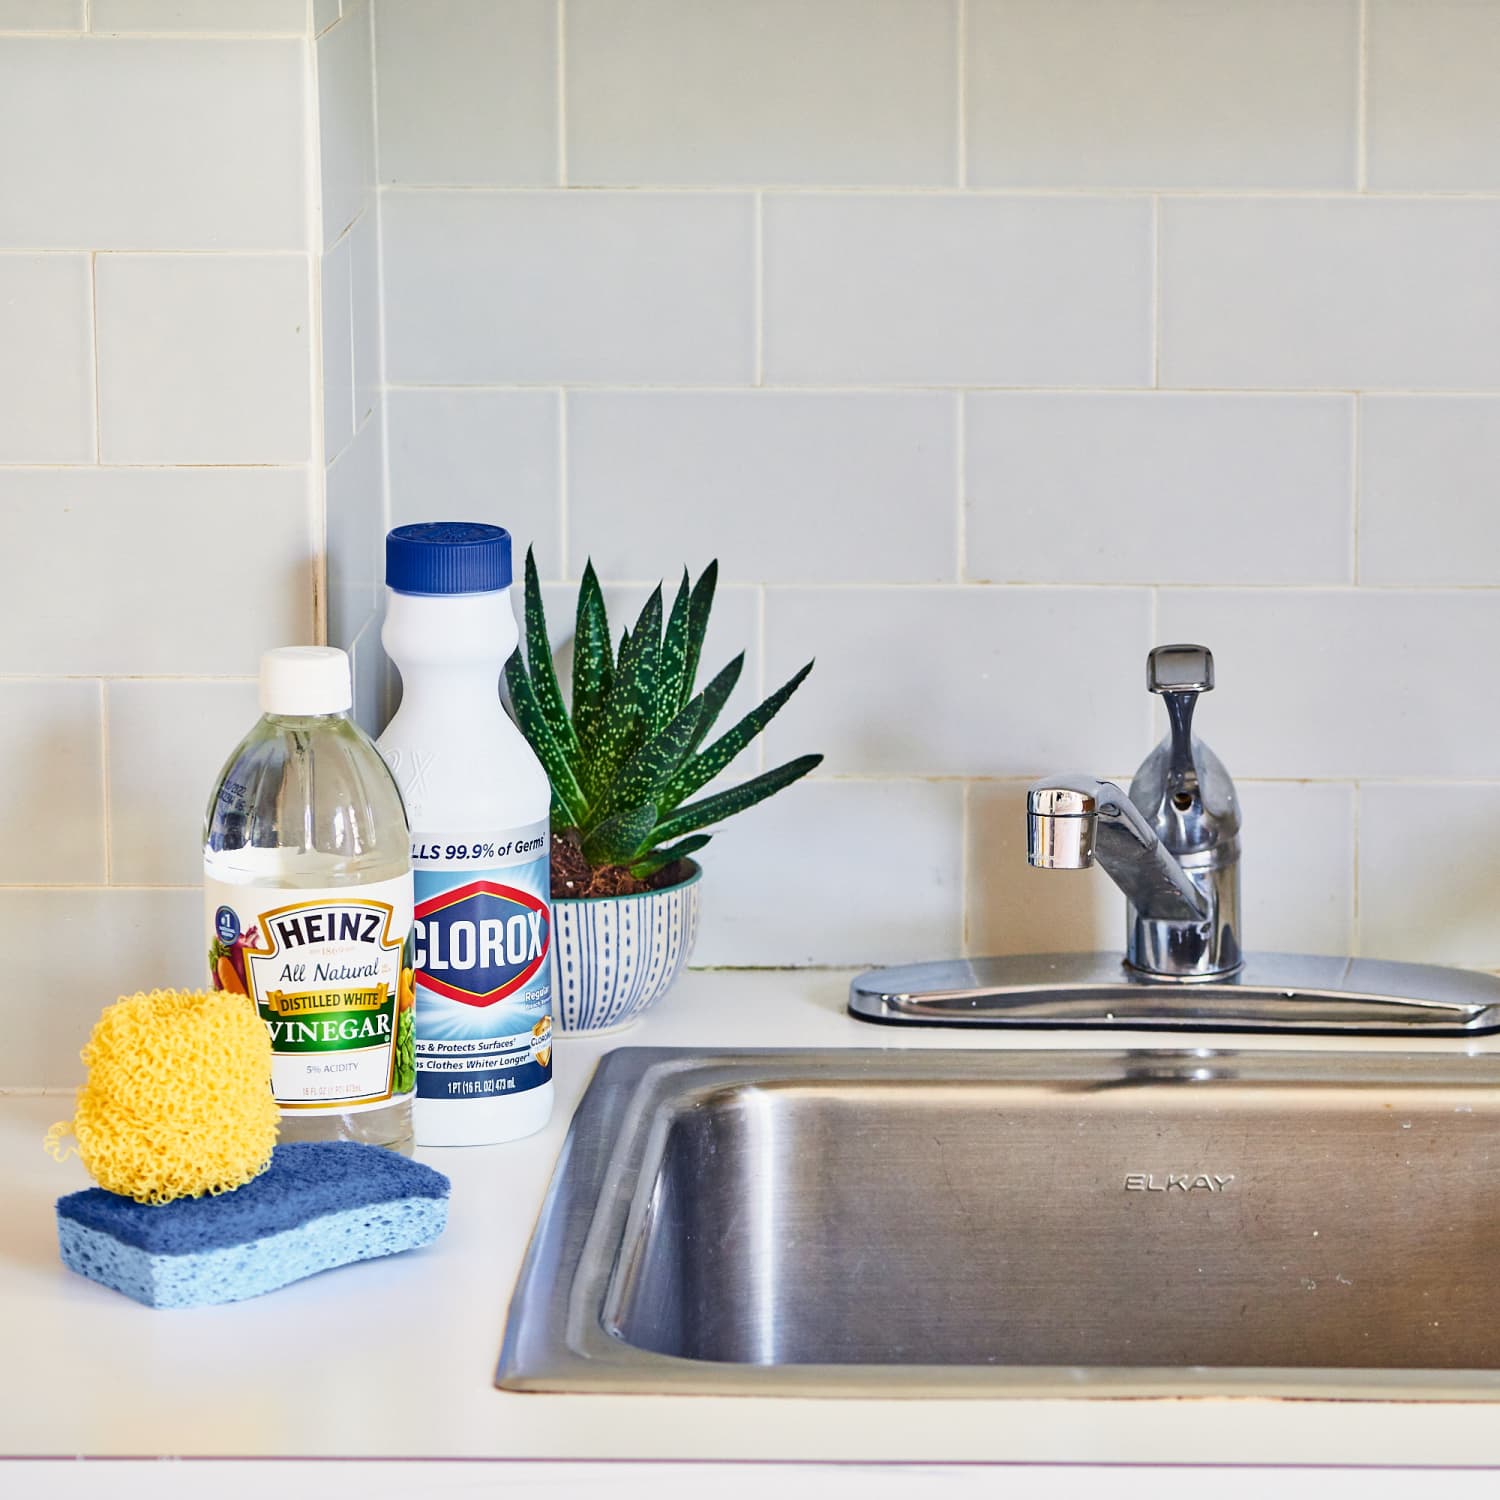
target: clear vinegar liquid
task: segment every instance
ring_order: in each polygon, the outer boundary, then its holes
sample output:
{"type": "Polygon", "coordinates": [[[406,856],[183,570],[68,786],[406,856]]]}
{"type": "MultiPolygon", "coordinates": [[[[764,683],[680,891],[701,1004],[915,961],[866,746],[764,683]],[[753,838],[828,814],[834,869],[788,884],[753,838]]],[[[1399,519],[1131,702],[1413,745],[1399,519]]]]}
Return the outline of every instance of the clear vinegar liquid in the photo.
{"type": "MultiPolygon", "coordinates": [[[[410,844],[403,804],[394,780],[372,742],[346,714],[313,716],[264,715],[230,756],[213,793],[205,819],[205,875],[211,880],[251,888],[284,891],[364,885],[405,876],[410,871],[410,844]]],[[[351,1112],[329,1109],[282,1110],[279,1137],[282,1142],[348,1140],[410,1152],[412,1143],[410,1095],[388,1105],[351,1112]]]]}

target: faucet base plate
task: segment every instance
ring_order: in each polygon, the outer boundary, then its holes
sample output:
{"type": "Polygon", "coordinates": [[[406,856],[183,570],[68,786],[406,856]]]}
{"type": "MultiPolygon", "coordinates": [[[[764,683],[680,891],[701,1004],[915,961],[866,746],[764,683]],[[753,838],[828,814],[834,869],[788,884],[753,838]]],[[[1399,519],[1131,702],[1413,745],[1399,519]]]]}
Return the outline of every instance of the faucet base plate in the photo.
{"type": "Polygon", "coordinates": [[[867,971],[850,984],[849,1012],[866,1021],[916,1025],[1348,1035],[1471,1036],[1500,1032],[1500,978],[1476,971],[1368,959],[1273,953],[1250,955],[1235,973],[1184,983],[1128,969],[1117,952],[1021,955],[931,962],[867,971]]]}

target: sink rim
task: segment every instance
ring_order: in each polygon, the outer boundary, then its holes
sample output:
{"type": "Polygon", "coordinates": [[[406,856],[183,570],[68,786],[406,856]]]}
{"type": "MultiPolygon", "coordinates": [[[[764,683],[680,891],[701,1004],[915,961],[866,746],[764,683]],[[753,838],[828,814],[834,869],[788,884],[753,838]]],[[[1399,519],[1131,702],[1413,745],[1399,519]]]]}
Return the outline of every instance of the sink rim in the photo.
{"type": "Polygon", "coordinates": [[[1500,1370],[1305,1367],[803,1364],[762,1365],[686,1358],[630,1345],[607,1329],[610,1307],[619,1303],[623,1259],[644,1210],[643,1169],[656,1163],[674,1111],[662,1107],[735,1087],[872,1075],[899,1081],[1121,1082],[1168,1068],[1188,1079],[1232,1062],[1235,1074],[1270,1081],[1327,1081],[1331,1076],[1364,1083],[1500,1083],[1500,1055],[1457,1051],[1440,1053],[1263,1051],[1213,1047],[1012,1051],[842,1048],[722,1049],[623,1047],[602,1057],[569,1127],[512,1296],[495,1384],[510,1391],[889,1398],[1126,1398],[1237,1397],[1449,1401],[1500,1401],[1500,1370]]]}

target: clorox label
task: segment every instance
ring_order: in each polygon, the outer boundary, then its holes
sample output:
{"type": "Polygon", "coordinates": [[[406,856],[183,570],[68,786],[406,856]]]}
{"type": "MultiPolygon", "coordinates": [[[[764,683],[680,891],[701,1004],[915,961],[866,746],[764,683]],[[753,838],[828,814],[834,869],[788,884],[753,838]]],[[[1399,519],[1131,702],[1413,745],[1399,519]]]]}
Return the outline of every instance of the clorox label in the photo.
{"type": "Polygon", "coordinates": [[[523,829],[479,834],[414,836],[412,853],[416,899],[413,929],[416,1008],[416,1091],[419,1098],[453,1100],[522,1092],[551,1078],[551,938],[549,840],[546,822],[523,829]]]}
{"type": "Polygon", "coordinates": [[[415,915],[416,963],[423,984],[433,992],[464,1004],[485,1008],[505,998],[536,977],[550,950],[550,914],[546,903],[529,892],[491,880],[477,880],[418,904],[415,915]]]}

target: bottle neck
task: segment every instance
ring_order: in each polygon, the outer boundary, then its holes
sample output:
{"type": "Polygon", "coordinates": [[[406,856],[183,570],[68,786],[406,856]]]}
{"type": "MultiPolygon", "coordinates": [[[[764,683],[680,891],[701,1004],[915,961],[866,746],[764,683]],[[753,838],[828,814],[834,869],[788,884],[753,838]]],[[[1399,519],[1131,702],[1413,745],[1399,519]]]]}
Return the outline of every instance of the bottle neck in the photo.
{"type": "Polygon", "coordinates": [[[517,645],[518,635],[508,589],[482,594],[442,596],[409,595],[387,589],[386,612],[381,641],[401,676],[403,713],[410,709],[424,714],[471,713],[490,705],[500,714],[499,684],[505,664],[517,645]]]}

